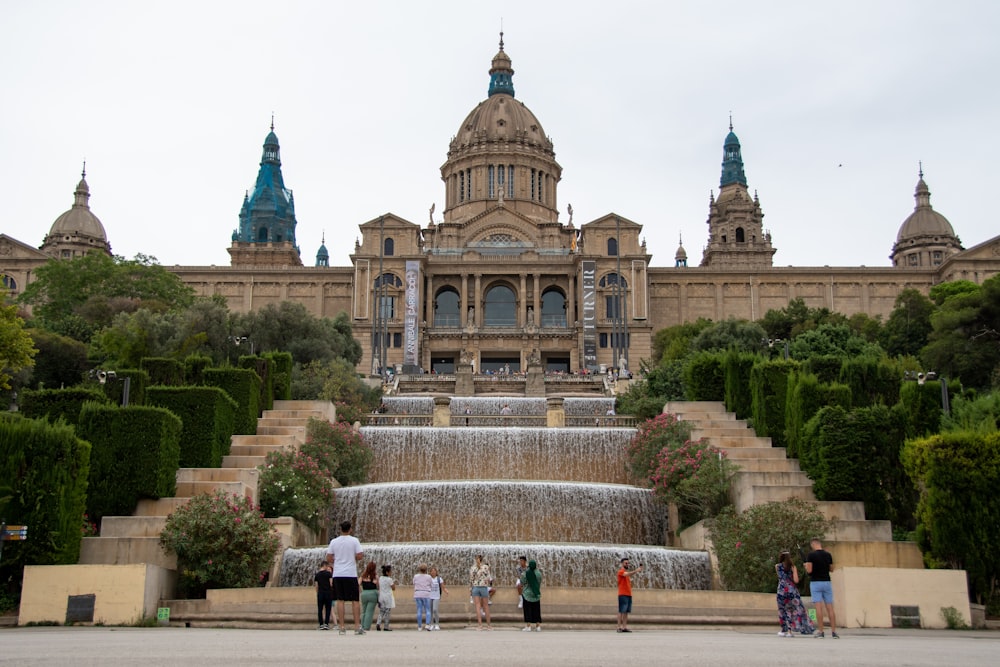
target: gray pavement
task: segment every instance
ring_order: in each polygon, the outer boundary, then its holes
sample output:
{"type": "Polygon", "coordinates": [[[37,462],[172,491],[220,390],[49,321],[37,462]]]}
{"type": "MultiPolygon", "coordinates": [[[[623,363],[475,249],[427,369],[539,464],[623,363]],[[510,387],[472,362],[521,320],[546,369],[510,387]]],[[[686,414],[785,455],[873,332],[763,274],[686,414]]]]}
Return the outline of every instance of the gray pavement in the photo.
{"type": "Polygon", "coordinates": [[[829,665],[997,665],[1000,661],[1000,631],[899,630],[846,630],[840,639],[778,638],[775,628],[638,628],[631,634],[616,633],[612,624],[608,630],[575,630],[548,628],[539,633],[522,633],[519,628],[498,628],[491,632],[458,628],[426,633],[402,627],[395,631],[341,636],[334,631],[250,629],[78,627],[41,627],[0,629],[0,663],[22,665],[58,665],[86,666],[268,664],[280,665],[361,664],[434,665],[621,665],[635,664],[775,666],[829,665]]]}

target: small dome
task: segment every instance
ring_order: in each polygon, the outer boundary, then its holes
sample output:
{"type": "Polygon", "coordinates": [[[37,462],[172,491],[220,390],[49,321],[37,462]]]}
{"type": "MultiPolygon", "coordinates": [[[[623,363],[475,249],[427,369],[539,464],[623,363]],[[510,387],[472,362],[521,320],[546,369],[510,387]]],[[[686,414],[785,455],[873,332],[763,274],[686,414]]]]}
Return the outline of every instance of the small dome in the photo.
{"type": "Polygon", "coordinates": [[[942,237],[955,238],[955,232],[949,221],[941,214],[933,210],[930,203],[930,191],[924,180],[920,177],[915,192],[916,206],[914,211],[902,224],[898,232],[896,241],[897,245],[909,240],[932,237],[942,237]]]}
{"type": "Polygon", "coordinates": [[[78,184],[75,193],[75,200],[72,208],[58,217],[51,226],[49,233],[49,237],[54,239],[67,236],[78,237],[84,237],[107,243],[106,231],[98,217],[92,213],[89,207],[89,187],[84,176],[78,184]]]}
{"type": "Polygon", "coordinates": [[[675,256],[675,260],[687,260],[687,255],[685,248],[681,244],[677,249],[675,256]]]}
{"type": "Polygon", "coordinates": [[[533,145],[538,145],[548,150],[552,150],[552,144],[535,115],[521,102],[507,95],[493,95],[479,104],[463,121],[452,143],[452,148],[459,148],[480,143],[503,141],[516,141],[533,145]]]}

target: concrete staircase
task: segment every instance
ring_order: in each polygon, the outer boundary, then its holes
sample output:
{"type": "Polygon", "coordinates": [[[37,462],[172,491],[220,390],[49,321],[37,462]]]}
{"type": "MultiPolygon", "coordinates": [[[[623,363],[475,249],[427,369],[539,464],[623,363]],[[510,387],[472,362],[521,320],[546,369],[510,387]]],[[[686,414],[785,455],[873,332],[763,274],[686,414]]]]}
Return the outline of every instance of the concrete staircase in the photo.
{"type": "Polygon", "coordinates": [[[336,418],[332,403],[319,401],[275,401],[274,409],[266,411],[258,421],[257,435],[233,435],[231,442],[230,454],[224,457],[221,468],[181,468],[176,473],[176,497],[140,500],[132,516],[103,517],[99,537],[83,538],[79,564],[101,564],[118,565],[144,563],[158,565],[167,569],[176,569],[176,557],[164,551],[159,544],[159,536],[169,515],[185,504],[195,495],[220,489],[257,501],[259,472],[256,467],[263,463],[268,452],[288,448],[297,448],[305,439],[306,426],[311,416],[332,421],[336,418]]]}
{"type": "Polygon", "coordinates": [[[702,438],[710,444],[726,451],[729,458],[741,468],[731,484],[731,495],[737,510],[741,512],[754,505],[794,498],[815,502],[822,514],[833,523],[826,537],[837,562],[844,566],[896,567],[923,568],[920,551],[913,542],[893,542],[891,522],[866,520],[862,501],[817,501],[813,493],[811,480],[800,470],[798,460],[787,458],[785,448],[773,447],[770,438],[757,436],[744,420],[738,420],[734,413],[729,413],[722,402],[669,402],[664,410],[692,424],[692,439],[702,438]]]}

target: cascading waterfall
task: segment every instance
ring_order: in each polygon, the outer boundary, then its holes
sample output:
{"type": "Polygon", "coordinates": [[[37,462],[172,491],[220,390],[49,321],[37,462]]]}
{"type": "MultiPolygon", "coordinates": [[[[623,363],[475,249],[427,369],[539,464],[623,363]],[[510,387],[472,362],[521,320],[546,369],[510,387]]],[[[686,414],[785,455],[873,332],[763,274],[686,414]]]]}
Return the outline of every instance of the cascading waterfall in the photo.
{"type": "Polygon", "coordinates": [[[471,479],[526,479],[543,470],[547,479],[559,481],[583,481],[623,484],[628,482],[625,450],[635,430],[623,428],[582,429],[520,428],[493,429],[469,427],[437,428],[394,427],[390,428],[364,427],[361,431],[374,456],[370,476],[370,482],[471,479]]]}
{"type": "Polygon", "coordinates": [[[662,505],[654,501],[651,490],[622,485],[564,482],[494,480],[379,483],[336,489],[337,515],[351,520],[358,526],[354,533],[359,539],[378,542],[471,541],[492,541],[498,536],[515,536],[529,541],[620,544],[661,544],[666,532],[665,512],[662,505]]]}
{"type": "Polygon", "coordinates": [[[434,399],[431,397],[404,397],[383,397],[382,402],[386,412],[390,414],[405,414],[417,416],[421,416],[432,415],[434,410],[434,399]]]}
{"type": "MultiPolygon", "coordinates": [[[[625,450],[635,430],[602,421],[600,429],[589,425],[595,414],[605,416],[614,398],[564,398],[563,405],[567,420],[576,419],[578,428],[545,428],[549,404],[545,398],[493,397],[453,397],[450,402],[451,427],[369,426],[361,430],[374,455],[369,484],[336,489],[338,521],[350,518],[369,558],[380,564],[392,564],[398,581],[408,582],[420,561],[435,564],[449,584],[465,586],[474,555],[481,552],[491,564],[499,586],[513,585],[513,557],[523,554],[538,561],[545,574],[547,586],[613,587],[619,559],[625,556],[644,564],[644,572],[634,578],[635,588],[710,589],[711,571],[707,553],[662,547],[668,526],[663,506],[655,501],[650,490],[628,485],[625,450]]],[[[289,549],[284,554],[280,582],[284,586],[308,586],[326,547],[289,549]]],[[[386,397],[386,409],[398,414],[431,415],[434,411],[433,397],[386,397]]]]}
{"type": "MultiPolygon", "coordinates": [[[[635,588],[704,590],[710,588],[710,572],[707,553],[636,545],[573,545],[513,541],[502,543],[411,543],[405,544],[363,543],[366,560],[374,560],[378,565],[391,564],[397,581],[408,582],[421,562],[438,567],[448,586],[460,591],[468,582],[468,571],[476,554],[483,554],[499,586],[512,586],[515,580],[514,559],[521,554],[537,561],[544,572],[545,586],[609,588],[614,586],[616,573],[621,557],[629,557],[634,565],[643,564],[643,572],[632,577],[635,588]]],[[[325,557],[326,547],[290,549],[285,552],[281,570],[280,586],[311,586],[318,563],[325,557]]]]}

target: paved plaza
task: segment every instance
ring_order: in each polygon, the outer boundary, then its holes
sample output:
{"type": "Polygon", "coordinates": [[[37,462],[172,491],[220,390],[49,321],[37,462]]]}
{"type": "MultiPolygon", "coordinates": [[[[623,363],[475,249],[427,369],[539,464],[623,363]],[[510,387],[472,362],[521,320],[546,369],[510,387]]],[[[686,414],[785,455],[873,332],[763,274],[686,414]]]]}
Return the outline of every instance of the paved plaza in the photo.
{"type": "Polygon", "coordinates": [[[426,633],[402,627],[391,633],[373,631],[364,636],[305,630],[179,628],[57,627],[12,628],[0,630],[0,660],[1,664],[94,666],[267,664],[278,665],[362,664],[429,665],[625,665],[636,664],[773,666],[835,665],[996,665],[1000,659],[1000,631],[894,630],[844,630],[841,639],[779,638],[773,628],[690,628],[636,629],[632,634],[617,634],[612,626],[607,630],[575,630],[548,628],[539,633],[522,633],[519,628],[499,628],[487,633],[465,628],[426,633]]]}

